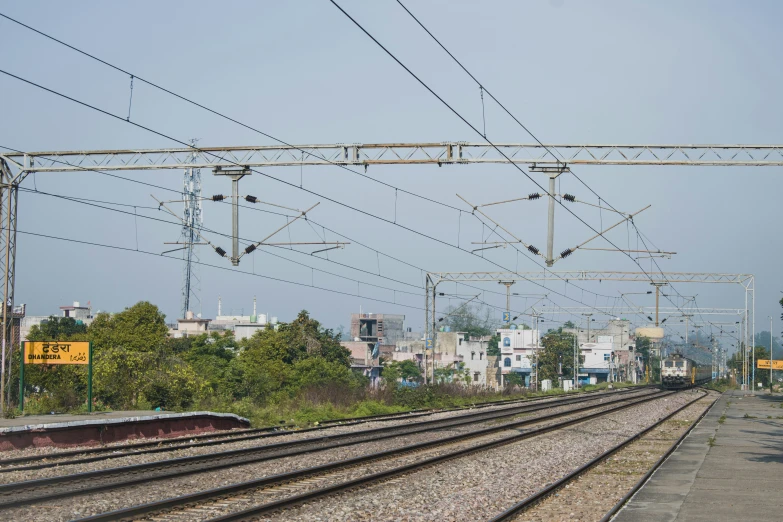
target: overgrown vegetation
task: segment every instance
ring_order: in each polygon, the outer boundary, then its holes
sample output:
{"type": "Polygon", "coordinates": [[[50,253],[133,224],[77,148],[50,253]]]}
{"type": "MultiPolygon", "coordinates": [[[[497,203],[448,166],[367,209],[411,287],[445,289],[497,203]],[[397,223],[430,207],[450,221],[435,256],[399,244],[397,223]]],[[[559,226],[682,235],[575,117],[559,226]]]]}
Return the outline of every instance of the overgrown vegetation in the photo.
{"type": "Polygon", "coordinates": [[[728,379],[716,379],[703,385],[704,388],[708,389],[722,393],[730,389],[735,389],[738,387],[732,384],[728,379]]]}
{"type": "MultiPolygon", "coordinates": [[[[31,329],[29,341],[92,341],[94,357],[93,410],[124,409],[207,410],[232,412],[251,419],[254,425],[311,424],[326,420],[397,412],[423,408],[447,408],[518,397],[523,394],[510,391],[500,392],[462,385],[458,367],[449,375],[438,375],[443,384],[421,386],[421,371],[413,360],[387,364],[383,372],[384,387],[371,388],[364,376],[351,370],[349,352],[339,344],[340,334],[324,328],[303,310],[293,322],[259,332],[250,339],[237,342],[231,333],[213,333],[178,339],[169,338],[164,315],[151,303],[141,302],[115,315],[99,314],[89,327],[68,318],[54,318],[31,329]],[[397,379],[416,384],[412,387],[398,386],[397,379]]],[[[25,386],[25,413],[86,412],[87,371],[84,366],[26,365],[25,386]]],[[[14,390],[13,401],[18,400],[18,391],[14,390]]],[[[15,367],[18,376],[18,358],[15,367]]]]}

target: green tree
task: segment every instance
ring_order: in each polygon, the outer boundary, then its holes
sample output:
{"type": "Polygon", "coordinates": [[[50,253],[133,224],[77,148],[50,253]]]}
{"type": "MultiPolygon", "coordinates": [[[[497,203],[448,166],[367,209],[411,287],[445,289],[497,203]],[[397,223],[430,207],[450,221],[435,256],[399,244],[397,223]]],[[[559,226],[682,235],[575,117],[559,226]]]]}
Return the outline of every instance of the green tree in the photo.
{"type": "Polygon", "coordinates": [[[509,388],[514,387],[524,387],[525,385],[524,377],[520,373],[513,372],[504,376],[504,380],[505,386],[509,388]]]}
{"type": "Polygon", "coordinates": [[[219,333],[214,332],[194,337],[175,339],[169,339],[169,345],[172,353],[179,356],[191,366],[201,384],[201,395],[199,399],[212,399],[224,402],[240,398],[239,390],[242,377],[240,368],[236,361],[239,348],[232,332],[219,333]]]}
{"type": "Polygon", "coordinates": [[[417,363],[412,360],[406,360],[404,361],[394,361],[386,363],[383,367],[381,377],[383,378],[386,385],[391,385],[401,380],[407,382],[421,382],[422,378],[422,373],[417,363]]]}
{"type": "Polygon", "coordinates": [[[499,333],[494,333],[490,338],[488,343],[487,352],[487,356],[500,356],[501,353],[499,345],[501,338],[499,333]]]}
{"type": "Polygon", "coordinates": [[[495,331],[497,324],[493,318],[490,308],[465,304],[457,307],[448,307],[446,310],[443,325],[450,327],[451,331],[456,332],[463,332],[472,337],[476,337],[492,335],[495,331]]]}
{"type": "MultiPolygon", "coordinates": [[[[28,402],[28,410],[35,411],[38,402],[41,412],[73,410],[86,402],[87,380],[87,367],[79,365],[55,365],[25,364],[25,395],[31,394],[32,403],[28,402]]],[[[52,316],[46,321],[32,327],[27,337],[27,341],[87,341],[87,326],[73,318],[52,316]]],[[[18,365],[16,365],[17,370],[15,373],[18,378],[18,365]]]]}
{"type": "MultiPolygon", "coordinates": [[[[559,377],[566,379],[574,378],[574,335],[569,333],[564,333],[562,327],[555,330],[549,330],[546,335],[542,338],[541,344],[542,348],[538,357],[539,380],[551,379],[553,383],[557,383],[559,377]]],[[[580,365],[583,359],[580,355],[580,365]]]]}
{"type": "Polygon", "coordinates": [[[649,338],[642,336],[636,338],[636,352],[642,356],[645,368],[649,368],[650,376],[650,382],[660,382],[660,357],[653,355],[651,351],[652,346],[652,342],[649,338]]]}
{"type": "Polygon", "coordinates": [[[278,329],[265,329],[258,332],[251,338],[240,343],[242,350],[239,356],[239,365],[242,373],[241,392],[257,400],[266,401],[272,394],[279,393],[293,397],[302,387],[322,385],[327,382],[341,384],[354,384],[353,374],[350,369],[350,352],[339,344],[339,334],[335,334],[332,330],[322,328],[319,322],[309,317],[308,311],[302,311],[292,323],[278,325],[278,329]]]}
{"type": "Polygon", "coordinates": [[[94,346],[94,388],[96,397],[115,408],[147,407],[180,408],[188,407],[200,386],[193,370],[173,350],[173,345],[167,342],[168,329],[165,323],[165,317],[155,305],[143,301],[114,315],[98,314],[88,329],[88,336],[94,346]]]}

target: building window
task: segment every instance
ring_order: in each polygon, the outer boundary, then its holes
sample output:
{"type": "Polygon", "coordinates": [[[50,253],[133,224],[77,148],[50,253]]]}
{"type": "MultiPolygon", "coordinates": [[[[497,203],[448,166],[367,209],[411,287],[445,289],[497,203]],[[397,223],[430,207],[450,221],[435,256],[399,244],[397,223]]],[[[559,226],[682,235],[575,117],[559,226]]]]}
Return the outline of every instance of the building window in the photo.
{"type": "Polygon", "coordinates": [[[479,355],[479,360],[483,360],[483,352],[480,352],[479,355]]]}
{"type": "Polygon", "coordinates": [[[511,365],[511,359],[508,357],[507,356],[504,360],[504,367],[510,367],[511,365]]]}
{"type": "Polygon", "coordinates": [[[606,353],[605,353],[603,357],[604,357],[604,361],[609,361],[610,359],[610,354],[606,353]]]}
{"type": "Polygon", "coordinates": [[[511,341],[509,337],[505,337],[503,340],[503,346],[506,347],[510,347],[511,345],[511,341]]]}
{"type": "Polygon", "coordinates": [[[475,358],[475,352],[471,352],[471,360],[474,360],[475,358]]]}
{"type": "Polygon", "coordinates": [[[463,339],[462,337],[461,339],[460,337],[458,345],[459,344],[461,346],[463,339]]]}
{"type": "Polygon", "coordinates": [[[521,361],[522,356],[518,354],[517,356],[516,354],[516,361],[519,361],[517,362],[521,361]]]}
{"type": "Polygon", "coordinates": [[[474,372],[473,379],[474,382],[478,382],[480,378],[480,372],[474,372]]]}

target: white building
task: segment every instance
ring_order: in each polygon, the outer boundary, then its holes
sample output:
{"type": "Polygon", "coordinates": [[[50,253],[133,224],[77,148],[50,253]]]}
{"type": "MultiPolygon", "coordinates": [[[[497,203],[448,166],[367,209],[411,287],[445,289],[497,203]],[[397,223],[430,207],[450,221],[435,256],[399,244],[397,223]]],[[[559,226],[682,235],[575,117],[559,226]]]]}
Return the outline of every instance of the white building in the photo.
{"type": "MultiPolygon", "coordinates": [[[[73,318],[77,323],[81,323],[87,325],[91,324],[93,320],[90,303],[85,307],[81,306],[80,302],[74,301],[72,305],[68,305],[59,307],[60,311],[59,317],[66,317],[73,318]]],[[[25,340],[33,325],[40,325],[45,322],[55,313],[51,315],[37,316],[26,316],[22,318],[20,328],[20,335],[22,340],[25,340]]]]}
{"type": "Polygon", "coordinates": [[[170,336],[176,338],[190,337],[205,334],[207,333],[210,319],[204,319],[194,316],[193,312],[188,311],[185,318],[181,318],[177,320],[177,329],[168,331],[170,336]]]}
{"type": "Polygon", "coordinates": [[[519,374],[524,380],[526,386],[530,386],[534,363],[537,351],[540,347],[537,330],[500,329],[496,332],[501,336],[498,345],[501,354],[500,359],[501,374],[504,384],[506,375],[513,373],[519,374]]]}
{"type": "Polygon", "coordinates": [[[472,385],[481,386],[489,386],[488,371],[490,368],[490,362],[487,355],[487,349],[489,345],[489,337],[485,337],[464,339],[464,333],[458,340],[456,348],[456,355],[460,357],[464,369],[467,370],[472,385]]]}

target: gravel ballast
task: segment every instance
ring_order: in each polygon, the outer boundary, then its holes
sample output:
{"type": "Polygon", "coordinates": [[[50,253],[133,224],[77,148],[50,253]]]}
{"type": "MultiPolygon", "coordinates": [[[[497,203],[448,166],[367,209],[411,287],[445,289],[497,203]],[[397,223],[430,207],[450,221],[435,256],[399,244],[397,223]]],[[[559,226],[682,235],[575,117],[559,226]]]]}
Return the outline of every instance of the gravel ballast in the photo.
{"type": "MultiPolygon", "coordinates": [[[[7,510],[6,514],[13,517],[20,516],[27,520],[68,520],[179,495],[198,492],[203,490],[326,463],[339,461],[365,454],[397,447],[404,447],[413,443],[440,439],[449,435],[475,430],[479,425],[467,425],[461,427],[418,434],[342,448],[235,467],[217,471],[175,478],[118,490],[107,493],[48,502],[7,510]]],[[[568,410],[578,405],[559,407],[529,415],[529,418],[568,410]]],[[[354,431],[366,428],[362,425],[338,427],[339,429],[354,431]]],[[[598,404],[598,400],[610,398],[611,395],[600,394],[591,404],[598,404]]]]}
{"type": "Polygon", "coordinates": [[[689,393],[679,393],[562,430],[457,459],[385,482],[371,485],[346,493],[313,501],[302,506],[271,514],[262,520],[294,520],[321,521],[356,520],[484,520],[492,518],[512,505],[599,455],[603,452],[678,408],[694,397],[689,393]]]}

